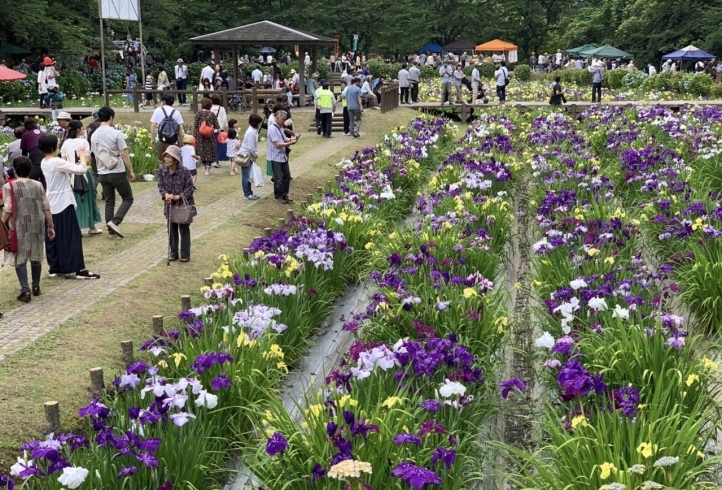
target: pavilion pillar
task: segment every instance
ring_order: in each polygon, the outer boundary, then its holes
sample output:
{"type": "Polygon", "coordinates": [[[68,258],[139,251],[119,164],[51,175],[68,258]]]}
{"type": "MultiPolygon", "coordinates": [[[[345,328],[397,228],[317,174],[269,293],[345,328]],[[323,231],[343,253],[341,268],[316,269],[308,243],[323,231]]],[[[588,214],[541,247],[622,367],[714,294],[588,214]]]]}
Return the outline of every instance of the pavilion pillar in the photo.
{"type": "Polygon", "coordinates": [[[306,82],[306,75],[304,53],[305,53],[303,45],[299,45],[298,66],[299,81],[298,85],[299,103],[299,107],[305,106],[306,82]]]}
{"type": "Polygon", "coordinates": [[[220,64],[220,46],[217,44],[215,44],[214,47],[214,60],[215,64],[220,64]]]}
{"type": "Polygon", "coordinates": [[[313,45],[312,48],[312,73],[316,73],[318,70],[318,62],[317,55],[318,57],[317,49],[317,45],[313,45]]]}
{"type": "Polygon", "coordinates": [[[239,77],[238,54],[238,47],[234,43],[232,52],[233,60],[233,73],[235,84],[236,89],[239,89],[239,77]]]}

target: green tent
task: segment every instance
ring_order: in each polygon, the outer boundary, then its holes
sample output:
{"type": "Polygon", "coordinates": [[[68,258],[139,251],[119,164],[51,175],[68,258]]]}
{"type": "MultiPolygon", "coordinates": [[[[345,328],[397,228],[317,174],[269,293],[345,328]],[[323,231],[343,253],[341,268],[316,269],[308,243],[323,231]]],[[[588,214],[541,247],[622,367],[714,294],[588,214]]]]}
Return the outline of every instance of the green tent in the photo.
{"type": "Polygon", "coordinates": [[[12,44],[7,44],[0,46],[0,53],[2,54],[21,55],[30,54],[31,52],[23,48],[16,46],[12,44]]]}
{"type": "Polygon", "coordinates": [[[585,44],[585,45],[570,49],[565,51],[566,54],[578,55],[579,54],[583,51],[587,50],[596,49],[593,45],[587,44],[585,44]]]}
{"type": "Polygon", "coordinates": [[[602,58],[609,58],[632,59],[634,56],[621,50],[609,45],[607,45],[600,47],[581,51],[577,54],[587,57],[602,58]]]}

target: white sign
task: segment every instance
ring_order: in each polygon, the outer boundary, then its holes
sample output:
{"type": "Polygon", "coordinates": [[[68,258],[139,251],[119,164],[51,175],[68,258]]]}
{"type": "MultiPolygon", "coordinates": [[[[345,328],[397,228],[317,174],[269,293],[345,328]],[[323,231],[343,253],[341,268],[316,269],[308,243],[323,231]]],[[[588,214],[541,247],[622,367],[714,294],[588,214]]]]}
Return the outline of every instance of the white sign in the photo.
{"type": "Polygon", "coordinates": [[[139,21],[139,0],[99,0],[101,3],[101,15],[103,19],[111,19],[122,20],[139,21]]]}
{"type": "Polygon", "coordinates": [[[359,40],[359,36],[358,34],[354,34],[353,37],[354,41],[358,41],[359,40]]]}

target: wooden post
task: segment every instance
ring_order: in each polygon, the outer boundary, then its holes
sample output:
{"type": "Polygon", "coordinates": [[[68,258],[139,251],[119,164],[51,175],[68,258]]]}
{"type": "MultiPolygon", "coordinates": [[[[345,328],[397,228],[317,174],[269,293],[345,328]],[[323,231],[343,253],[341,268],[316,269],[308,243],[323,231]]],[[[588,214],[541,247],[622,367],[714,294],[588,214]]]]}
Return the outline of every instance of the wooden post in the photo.
{"type": "Polygon", "coordinates": [[[244,248],[242,252],[243,256],[243,258],[247,260],[249,257],[250,253],[250,249],[248,248],[244,248]]]}
{"type": "Polygon", "coordinates": [[[312,56],[311,54],[312,60],[312,73],[316,73],[318,70],[318,55],[317,51],[318,46],[313,44],[312,49],[312,56]]]}
{"type": "Polygon", "coordinates": [[[44,408],[45,416],[48,428],[48,432],[56,433],[60,433],[60,420],[59,401],[49,401],[44,404],[44,408]]]}
{"type": "Polygon", "coordinates": [[[181,295],[180,300],[181,298],[181,311],[187,311],[191,309],[191,300],[190,295],[181,295]]]}
{"type": "Polygon", "coordinates": [[[126,366],[128,366],[134,363],[134,356],[133,341],[131,340],[121,342],[121,349],[123,361],[126,366]]]}
{"type": "Polygon", "coordinates": [[[163,316],[159,315],[152,316],[153,334],[156,336],[162,336],[164,332],[163,321],[163,316]]]}
{"type": "MultiPolygon", "coordinates": [[[[141,94],[139,91],[138,83],[136,83],[136,84],[133,88],[134,108],[134,112],[138,113],[140,111],[139,106],[140,102],[141,94]]],[[[143,84],[146,81],[142,81],[143,84]]]]}
{"type": "Polygon", "coordinates": [[[289,222],[293,221],[294,219],[294,213],[292,209],[290,209],[286,211],[286,221],[289,222]]]}
{"type": "Polygon", "coordinates": [[[213,277],[206,277],[204,280],[204,284],[209,287],[211,287],[213,283],[213,277]]]}
{"type": "Polygon", "coordinates": [[[257,91],[257,87],[254,83],[252,90],[252,102],[251,100],[253,114],[258,114],[258,100],[257,91]]]}
{"type": "Polygon", "coordinates": [[[299,94],[299,107],[305,106],[306,83],[306,72],[304,60],[304,46],[299,44],[299,54],[298,59],[299,88],[298,90],[299,94]]]}
{"type": "Polygon", "coordinates": [[[237,45],[233,45],[232,53],[234,66],[233,73],[236,88],[240,87],[239,86],[239,77],[238,54],[238,49],[237,45]]]}
{"type": "Polygon", "coordinates": [[[266,237],[270,237],[272,233],[272,228],[265,228],[264,230],[264,234],[266,237]]]}
{"type": "Polygon", "coordinates": [[[90,369],[90,387],[91,393],[93,397],[97,397],[101,395],[105,387],[103,373],[103,369],[99,367],[90,369]]]}
{"type": "Polygon", "coordinates": [[[228,94],[226,89],[222,90],[222,104],[225,111],[228,112],[228,94]]]}
{"type": "Polygon", "coordinates": [[[278,225],[279,229],[282,229],[285,225],[286,223],[285,218],[278,218],[278,225]]]}
{"type": "Polygon", "coordinates": [[[219,65],[221,64],[220,55],[220,46],[217,44],[215,44],[214,47],[214,62],[219,65]]]}
{"type": "Polygon", "coordinates": [[[191,103],[190,107],[192,112],[198,112],[197,86],[193,86],[192,94],[191,103]]]}

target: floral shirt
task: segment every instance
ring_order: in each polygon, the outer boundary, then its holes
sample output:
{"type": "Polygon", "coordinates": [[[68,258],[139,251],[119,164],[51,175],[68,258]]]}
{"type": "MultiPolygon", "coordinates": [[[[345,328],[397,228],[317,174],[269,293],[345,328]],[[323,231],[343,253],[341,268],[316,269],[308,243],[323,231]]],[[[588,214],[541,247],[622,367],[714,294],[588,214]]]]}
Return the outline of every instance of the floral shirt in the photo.
{"type": "MultiPolygon", "coordinates": [[[[165,200],[165,193],[182,196],[180,200],[172,202],[172,205],[180,205],[184,204],[183,198],[184,196],[187,204],[194,204],[192,178],[189,170],[181,165],[177,166],[175,171],[171,173],[165,165],[162,165],[159,170],[158,189],[161,195],[161,199],[165,200]]],[[[164,217],[168,217],[169,210],[168,206],[164,206],[164,217]]]]}

